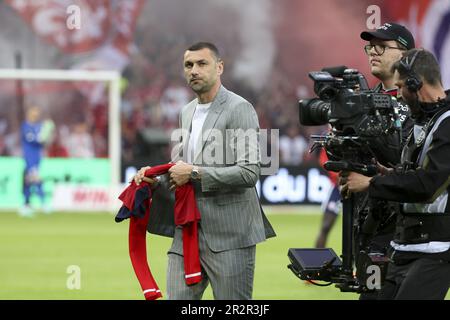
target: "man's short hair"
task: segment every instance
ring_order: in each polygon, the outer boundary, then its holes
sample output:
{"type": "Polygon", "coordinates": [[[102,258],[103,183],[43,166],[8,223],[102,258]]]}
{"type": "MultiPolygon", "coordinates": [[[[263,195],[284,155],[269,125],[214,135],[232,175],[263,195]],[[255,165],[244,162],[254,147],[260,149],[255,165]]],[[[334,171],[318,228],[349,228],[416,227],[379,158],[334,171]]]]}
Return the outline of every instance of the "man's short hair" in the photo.
{"type": "Polygon", "coordinates": [[[430,52],[424,49],[414,49],[404,52],[403,57],[392,66],[392,72],[398,71],[401,79],[406,79],[409,75],[414,74],[428,84],[432,86],[442,85],[441,73],[439,64],[434,55],[430,52]],[[411,65],[412,60],[417,53],[417,55],[412,64],[411,65]]]}
{"type": "Polygon", "coordinates": [[[187,51],[196,51],[204,49],[209,49],[213,54],[216,58],[218,60],[220,60],[220,56],[218,48],[212,43],[208,42],[197,42],[188,48],[187,51]]]}

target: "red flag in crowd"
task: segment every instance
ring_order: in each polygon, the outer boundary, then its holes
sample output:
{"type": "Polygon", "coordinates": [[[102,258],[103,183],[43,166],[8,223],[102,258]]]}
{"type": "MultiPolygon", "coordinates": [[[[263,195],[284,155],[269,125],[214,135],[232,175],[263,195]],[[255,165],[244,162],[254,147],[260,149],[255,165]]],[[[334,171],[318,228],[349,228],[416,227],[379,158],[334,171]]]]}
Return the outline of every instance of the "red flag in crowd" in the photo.
{"type": "Polygon", "coordinates": [[[94,50],[112,41],[115,47],[119,48],[123,53],[128,54],[127,46],[133,38],[137,18],[145,0],[118,0],[114,1],[104,0],[75,0],[70,2],[63,0],[43,0],[37,1],[15,0],[5,0],[22,18],[32,29],[35,33],[49,43],[59,48],[66,53],[82,53],[94,50]],[[79,28],[73,26],[73,22],[75,14],[79,14],[79,28]]]}

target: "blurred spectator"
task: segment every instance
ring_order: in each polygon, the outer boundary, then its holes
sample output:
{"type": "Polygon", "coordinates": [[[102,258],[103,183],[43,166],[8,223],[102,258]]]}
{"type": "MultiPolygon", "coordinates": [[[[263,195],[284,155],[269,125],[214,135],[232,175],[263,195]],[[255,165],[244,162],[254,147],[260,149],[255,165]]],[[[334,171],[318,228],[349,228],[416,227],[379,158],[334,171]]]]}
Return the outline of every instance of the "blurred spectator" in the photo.
{"type": "Polygon", "coordinates": [[[130,163],[133,161],[136,145],[136,130],[134,130],[134,127],[126,125],[123,124],[126,121],[122,120],[122,154],[122,158],[125,163],[130,163]]]}
{"type": "Polygon", "coordinates": [[[4,140],[6,152],[7,156],[20,157],[22,154],[20,142],[20,134],[17,132],[10,132],[4,136],[4,140]]]}
{"type": "Polygon", "coordinates": [[[5,144],[3,135],[0,135],[0,156],[5,156],[7,154],[6,151],[6,144],[5,144]]]}
{"type": "Polygon", "coordinates": [[[7,127],[7,123],[6,120],[2,119],[0,119],[0,156],[8,155],[7,154],[7,152],[5,140],[5,135],[7,127]]]}
{"type": "Polygon", "coordinates": [[[138,100],[134,100],[133,103],[133,110],[131,114],[131,118],[129,120],[130,125],[132,125],[135,129],[140,130],[144,129],[147,127],[149,119],[148,113],[146,111],[145,106],[143,101],[138,100]]]}
{"type": "Polygon", "coordinates": [[[105,136],[101,130],[95,127],[93,135],[93,139],[95,155],[97,157],[104,158],[108,157],[108,144],[107,140],[105,136]]]}
{"type": "Polygon", "coordinates": [[[66,148],[63,144],[61,140],[61,135],[59,132],[59,130],[55,130],[55,134],[52,142],[47,149],[47,156],[49,157],[53,157],[64,158],[69,156],[69,154],[66,148]]]}
{"type": "Polygon", "coordinates": [[[185,85],[174,83],[173,85],[169,85],[164,91],[161,98],[160,102],[163,116],[165,120],[169,122],[174,127],[178,127],[179,118],[179,114],[183,106],[187,104],[191,99],[191,94],[185,85]]]}
{"type": "Polygon", "coordinates": [[[306,153],[308,149],[308,144],[306,140],[300,133],[299,126],[291,125],[287,130],[286,135],[282,135],[280,138],[279,149],[280,147],[280,162],[285,165],[300,165],[303,161],[306,153]]]}
{"type": "Polygon", "coordinates": [[[107,136],[108,128],[108,112],[107,108],[108,108],[106,104],[100,104],[96,105],[92,113],[93,113],[93,119],[94,131],[101,135],[105,137],[107,136]]]}
{"type": "Polygon", "coordinates": [[[87,126],[85,123],[79,123],[74,126],[73,130],[69,135],[67,143],[67,148],[69,152],[69,157],[84,158],[91,158],[95,156],[94,149],[93,137],[89,134],[87,126]]]}

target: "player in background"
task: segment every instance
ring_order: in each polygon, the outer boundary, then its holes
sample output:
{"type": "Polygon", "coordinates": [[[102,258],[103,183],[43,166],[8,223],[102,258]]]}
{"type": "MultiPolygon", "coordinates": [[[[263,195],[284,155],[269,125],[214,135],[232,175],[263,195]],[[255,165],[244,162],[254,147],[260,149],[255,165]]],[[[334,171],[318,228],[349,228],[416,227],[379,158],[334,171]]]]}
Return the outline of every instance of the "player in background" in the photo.
{"type": "Polygon", "coordinates": [[[39,172],[39,168],[45,146],[50,142],[54,129],[54,123],[50,120],[43,121],[41,118],[41,108],[35,105],[31,105],[26,112],[26,118],[21,127],[21,137],[23,157],[25,165],[23,185],[24,205],[19,211],[19,216],[30,217],[34,216],[34,211],[30,204],[30,201],[32,194],[36,194],[40,199],[44,212],[48,213],[50,212],[49,208],[45,204],[45,198],[42,186],[42,181],[39,172]]]}
{"type": "MultiPolygon", "coordinates": [[[[318,248],[325,248],[326,246],[328,236],[333,226],[340,211],[342,206],[341,197],[337,181],[338,177],[337,173],[328,170],[329,177],[332,184],[329,191],[327,196],[322,203],[321,208],[323,215],[322,223],[320,229],[318,237],[317,236],[315,247],[318,248]]],[[[320,165],[323,166],[326,161],[328,161],[328,158],[326,154],[325,149],[321,149],[321,152],[319,158],[320,165]]]]}

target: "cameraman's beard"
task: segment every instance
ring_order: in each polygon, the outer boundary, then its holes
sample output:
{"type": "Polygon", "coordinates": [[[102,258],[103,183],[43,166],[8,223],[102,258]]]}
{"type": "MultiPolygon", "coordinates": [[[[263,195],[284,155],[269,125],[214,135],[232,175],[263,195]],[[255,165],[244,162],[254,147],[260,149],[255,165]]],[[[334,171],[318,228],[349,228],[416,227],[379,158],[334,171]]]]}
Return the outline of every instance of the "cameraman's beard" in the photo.
{"type": "Polygon", "coordinates": [[[406,98],[404,98],[405,101],[408,105],[410,109],[411,113],[411,118],[418,124],[419,124],[425,121],[425,113],[422,111],[417,93],[413,93],[410,97],[406,98]]]}

